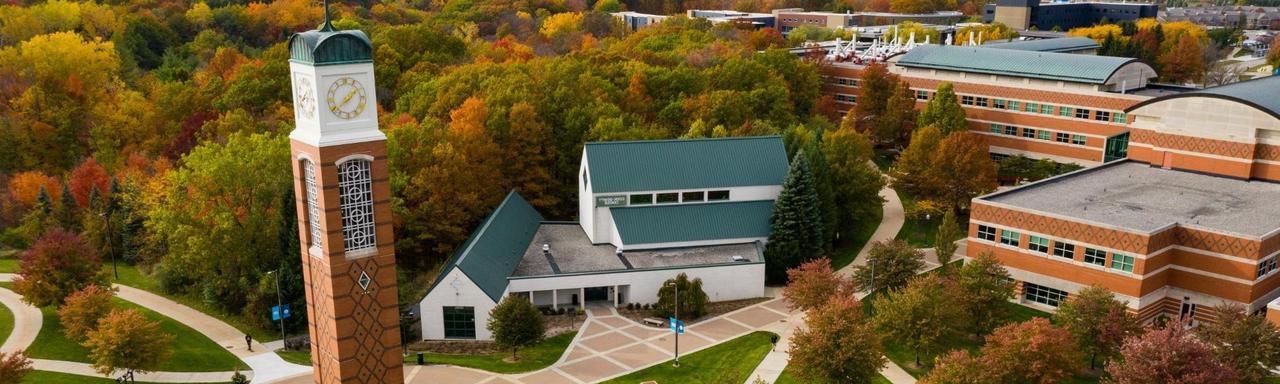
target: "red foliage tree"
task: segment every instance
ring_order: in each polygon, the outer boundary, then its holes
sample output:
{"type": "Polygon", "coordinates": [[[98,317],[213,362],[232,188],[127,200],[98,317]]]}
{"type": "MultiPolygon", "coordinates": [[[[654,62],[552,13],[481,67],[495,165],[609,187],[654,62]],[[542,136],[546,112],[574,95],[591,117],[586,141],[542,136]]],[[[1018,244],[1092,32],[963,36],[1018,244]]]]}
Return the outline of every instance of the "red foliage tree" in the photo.
{"type": "Polygon", "coordinates": [[[31,247],[21,254],[20,271],[13,283],[13,290],[23,296],[23,301],[39,307],[62,303],[67,296],[90,285],[107,285],[105,276],[101,274],[101,260],[96,250],[88,244],[78,234],[54,228],[37,239],[31,247]]]}
{"type": "Polygon", "coordinates": [[[851,295],[840,294],[832,297],[824,304],[808,312],[805,320],[809,328],[796,331],[791,340],[790,365],[804,382],[821,383],[870,383],[885,362],[880,340],[870,322],[864,319],[860,302],[851,295]]]}
{"type": "Polygon", "coordinates": [[[1013,383],[1056,383],[1070,377],[1080,369],[1082,357],[1068,331],[1053,325],[1046,318],[1036,318],[1029,321],[1007,325],[996,329],[981,349],[983,365],[989,371],[998,373],[1002,382],[1013,383]]]}
{"type": "Polygon", "coordinates": [[[69,187],[77,205],[81,208],[87,208],[91,206],[90,198],[92,190],[96,189],[98,193],[99,198],[105,200],[108,196],[111,176],[102,165],[99,164],[92,156],[85,160],[71,172],[68,182],[69,187]]]}
{"type": "Polygon", "coordinates": [[[826,258],[820,258],[805,263],[795,268],[789,269],[787,273],[790,283],[783,289],[783,295],[788,301],[791,308],[806,311],[817,308],[828,302],[836,294],[853,292],[849,280],[843,279],[832,270],[830,260],[826,258]]]}
{"type": "Polygon", "coordinates": [[[1215,359],[1208,345],[1196,338],[1180,324],[1171,324],[1165,328],[1148,329],[1144,334],[1127,339],[1119,353],[1123,358],[1111,362],[1106,368],[1109,378],[1103,382],[1111,384],[1204,384],[1231,383],[1238,380],[1238,375],[1235,369],[1215,359]]]}
{"type": "Polygon", "coordinates": [[[26,355],[24,351],[17,351],[10,353],[0,352],[0,384],[18,384],[23,382],[23,378],[33,370],[32,361],[26,355]]]}

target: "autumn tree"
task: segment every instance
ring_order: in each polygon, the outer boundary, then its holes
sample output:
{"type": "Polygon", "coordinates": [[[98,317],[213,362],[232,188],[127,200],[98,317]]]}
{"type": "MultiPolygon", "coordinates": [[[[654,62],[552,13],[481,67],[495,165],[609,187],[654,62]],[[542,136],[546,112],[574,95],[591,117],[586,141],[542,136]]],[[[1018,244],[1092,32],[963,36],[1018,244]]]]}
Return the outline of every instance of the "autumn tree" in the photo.
{"type": "Polygon", "coordinates": [[[658,300],[654,308],[654,315],[661,317],[670,317],[678,315],[682,318],[698,318],[706,313],[705,305],[708,301],[708,297],[702,287],[702,280],[698,278],[690,279],[685,273],[681,273],[676,276],[665,281],[658,291],[658,300]]]}
{"type": "Polygon", "coordinates": [[[920,126],[927,126],[931,125],[938,129],[942,135],[947,135],[953,132],[965,132],[968,126],[965,112],[961,106],[954,91],[954,85],[949,82],[942,82],[920,113],[917,123],[920,126]]]}
{"type": "Polygon", "coordinates": [[[958,247],[956,242],[964,238],[965,234],[960,228],[960,224],[956,218],[954,209],[946,209],[941,225],[935,236],[935,256],[945,272],[949,265],[958,247]]]}
{"type": "Polygon", "coordinates": [[[97,252],[75,233],[55,229],[46,233],[36,240],[30,248],[22,253],[18,276],[13,280],[13,290],[23,296],[23,301],[34,306],[41,307],[63,303],[65,297],[90,285],[106,286],[106,276],[101,273],[102,265],[97,252]]]}
{"type": "Polygon", "coordinates": [[[896,148],[904,146],[915,128],[917,119],[917,112],[915,108],[916,101],[914,91],[909,88],[909,84],[904,81],[897,81],[883,112],[875,120],[875,126],[874,135],[879,143],[896,148]]]}
{"type": "Polygon", "coordinates": [[[897,158],[889,172],[894,190],[913,196],[921,196],[931,191],[936,191],[938,182],[932,178],[934,165],[932,161],[944,136],[937,127],[930,125],[915,130],[908,146],[897,158]]]}
{"type": "Polygon", "coordinates": [[[804,155],[804,150],[793,157],[791,166],[775,205],[770,221],[771,229],[765,254],[767,280],[776,283],[785,282],[787,269],[818,257],[826,242],[820,209],[821,202],[818,193],[816,182],[809,167],[808,156],[804,155]]]}
{"type": "MultiPolygon", "coordinates": [[[[1271,66],[1273,72],[1278,69],[1280,69],[1280,49],[1270,49],[1266,56],[1266,63],[1271,66]]],[[[1272,41],[1270,45],[1272,47],[1280,47],[1280,35],[1277,35],[1272,41]]]]}
{"type": "Polygon", "coordinates": [[[1008,272],[990,252],[983,252],[962,266],[955,275],[958,292],[957,298],[963,309],[967,321],[966,328],[976,335],[986,334],[1002,324],[1007,317],[1007,302],[1015,296],[1014,283],[1008,272]]]}
{"type": "Polygon", "coordinates": [[[960,307],[955,305],[955,295],[943,278],[933,274],[926,274],[913,279],[903,288],[891,290],[882,298],[875,301],[875,313],[873,322],[881,335],[912,351],[916,366],[920,365],[921,355],[929,355],[944,350],[952,338],[959,334],[962,329],[961,321],[963,314],[960,307]]]}
{"type": "Polygon", "coordinates": [[[816,307],[807,311],[805,317],[807,327],[797,330],[791,339],[790,364],[798,378],[810,383],[866,383],[872,381],[886,362],[879,337],[871,323],[865,320],[860,302],[850,294],[837,294],[816,307]]]}
{"type": "Polygon", "coordinates": [[[922,384],[981,384],[994,383],[999,381],[998,373],[988,370],[983,364],[983,360],[964,349],[958,349],[949,352],[939,357],[934,368],[918,382],[922,384]]]}
{"type": "Polygon", "coordinates": [[[1160,65],[1162,70],[1161,74],[1169,81],[1176,83],[1196,82],[1205,71],[1205,66],[1201,56],[1201,46],[1198,40],[1189,34],[1184,34],[1177,41],[1176,45],[1170,50],[1162,54],[1159,58],[1160,65]]]}
{"type": "Polygon", "coordinates": [[[487,327],[492,333],[495,343],[504,348],[510,348],[512,352],[511,361],[520,360],[517,352],[519,348],[536,344],[544,338],[545,332],[545,319],[529,299],[513,295],[506,297],[490,311],[487,327]]]}
{"type": "Polygon", "coordinates": [[[931,162],[932,166],[926,173],[939,189],[925,195],[939,200],[951,207],[958,209],[967,209],[969,203],[972,198],[995,190],[997,186],[995,164],[991,161],[987,145],[981,138],[967,132],[953,132],[940,142],[931,162]]]}
{"type": "Polygon", "coordinates": [[[535,207],[544,212],[556,212],[560,199],[554,194],[558,189],[559,181],[552,177],[550,172],[556,160],[555,152],[546,150],[550,147],[551,129],[542,122],[533,106],[527,103],[521,102],[511,106],[508,117],[510,128],[507,138],[507,144],[503,146],[508,152],[504,174],[509,175],[512,188],[517,190],[535,207]]]}
{"type": "Polygon", "coordinates": [[[1239,374],[1240,383],[1257,384],[1265,382],[1267,377],[1271,376],[1270,367],[1280,366],[1280,330],[1262,315],[1249,315],[1243,305],[1232,303],[1227,303],[1214,307],[1218,322],[1211,323],[1205,322],[1196,328],[1196,333],[1210,348],[1217,359],[1226,365],[1233,367],[1239,374]]]}
{"type": "Polygon", "coordinates": [[[25,377],[34,370],[32,361],[27,356],[25,352],[20,350],[11,352],[0,352],[0,384],[19,384],[23,382],[25,377]]]}
{"type": "Polygon", "coordinates": [[[64,333],[68,339],[79,342],[85,341],[90,333],[97,325],[99,320],[111,312],[113,308],[112,299],[114,295],[111,289],[96,285],[90,285],[79,291],[73,293],[66,298],[64,303],[58,310],[58,318],[64,333]]]}
{"type": "Polygon", "coordinates": [[[1236,382],[1240,377],[1236,369],[1215,358],[1209,345],[1193,336],[1190,330],[1176,323],[1163,328],[1148,328],[1143,334],[1130,337],[1123,344],[1118,354],[1119,358],[1111,361],[1104,369],[1109,376],[1102,382],[1112,384],[1212,384],[1236,382]]]}
{"type": "Polygon", "coordinates": [[[865,132],[875,127],[877,118],[886,111],[888,102],[896,89],[898,80],[897,76],[889,72],[886,65],[878,63],[873,63],[866,66],[862,71],[858,84],[857,104],[855,104],[852,115],[860,132],[865,132]]]}
{"type": "Polygon", "coordinates": [[[102,375],[110,375],[118,370],[130,370],[137,373],[153,372],[171,356],[174,336],[163,332],[158,322],[147,319],[141,312],[133,309],[113,311],[99,320],[96,329],[89,332],[86,340],[82,343],[89,351],[89,358],[92,362],[92,367],[102,375]]]}
{"type": "Polygon", "coordinates": [[[824,134],[821,146],[829,167],[833,195],[837,208],[836,213],[837,235],[844,237],[852,236],[855,229],[878,223],[877,216],[885,199],[878,194],[885,184],[884,177],[870,160],[874,155],[870,141],[865,136],[853,129],[841,128],[835,131],[824,134]]]}
{"type": "Polygon", "coordinates": [[[908,284],[911,279],[916,276],[916,272],[925,267],[924,256],[922,252],[902,240],[881,240],[871,244],[869,249],[867,263],[856,268],[854,272],[854,280],[859,290],[885,289],[893,290],[908,284]]]}
{"type": "Polygon", "coordinates": [[[783,294],[792,309],[807,311],[817,308],[828,302],[836,294],[849,294],[853,292],[848,280],[842,278],[832,270],[830,260],[826,258],[819,258],[802,264],[787,271],[789,283],[783,290],[783,294]]]}
{"type": "Polygon", "coordinates": [[[1101,286],[1091,286],[1071,295],[1061,306],[1053,316],[1055,323],[1059,324],[1070,332],[1080,350],[1088,354],[1090,359],[1090,369],[1095,368],[1099,357],[1108,360],[1116,356],[1127,337],[1137,335],[1142,329],[1137,321],[1127,310],[1126,306],[1115,298],[1111,291],[1101,286]]]}
{"type": "Polygon", "coordinates": [[[983,369],[994,374],[999,379],[992,382],[1015,383],[1057,383],[1071,377],[1080,370],[1081,355],[1068,331],[1052,324],[1046,318],[1035,318],[1028,321],[1006,325],[995,330],[980,350],[983,369]]]}

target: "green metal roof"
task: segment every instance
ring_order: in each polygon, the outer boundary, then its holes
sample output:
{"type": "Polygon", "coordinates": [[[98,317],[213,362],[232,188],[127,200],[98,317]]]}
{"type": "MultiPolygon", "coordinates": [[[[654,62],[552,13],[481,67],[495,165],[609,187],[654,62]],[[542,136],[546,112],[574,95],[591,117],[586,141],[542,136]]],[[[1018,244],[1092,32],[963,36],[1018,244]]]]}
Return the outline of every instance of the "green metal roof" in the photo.
{"type": "Polygon", "coordinates": [[[370,40],[363,31],[357,30],[334,31],[327,21],[324,28],[294,34],[290,39],[289,44],[291,61],[315,65],[329,65],[372,62],[372,46],[370,40]]]}
{"type": "Polygon", "coordinates": [[[1068,37],[1064,38],[1043,39],[988,43],[982,45],[982,47],[1019,50],[1046,52],[1064,52],[1100,48],[1100,45],[1092,39],[1083,37],[1068,37]]]}
{"type": "Polygon", "coordinates": [[[455,268],[459,269],[491,298],[498,303],[507,286],[507,278],[515,271],[543,218],[530,204],[517,193],[512,190],[503,201],[479,226],[446,264],[428,292],[433,289],[455,268]]]}
{"type": "Polygon", "coordinates": [[[604,142],[586,143],[585,150],[590,181],[594,193],[603,193],[773,185],[781,185],[787,174],[789,166],[782,139],[778,136],[705,139],[604,142]]]}
{"type": "Polygon", "coordinates": [[[770,230],[770,220],[774,204],[773,200],[752,201],[615,207],[610,209],[623,245],[643,244],[768,237],[770,230]]]}
{"type": "Polygon", "coordinates": [[[966,46],[925,45],[917,47],[902,56],[897,65],[905,67],[911,67],[1034,78],[1050,80],[1098,84],[1103,84],[1118,70],[1125,65],[1138,62],[1136,59],[1115,57],[1006,49],[966,46]]]}
{"type": "Polygon", "coordinates": [[[1197,90],[1153,98],[1134,105],[1125,111],[1128,112],[1146,105],[1170,99],[1186,97],[1210,97],[1231,100],[1256,108],[1280,120],[1280,76],[1268,76],[1261,78],[1197,90]]]}

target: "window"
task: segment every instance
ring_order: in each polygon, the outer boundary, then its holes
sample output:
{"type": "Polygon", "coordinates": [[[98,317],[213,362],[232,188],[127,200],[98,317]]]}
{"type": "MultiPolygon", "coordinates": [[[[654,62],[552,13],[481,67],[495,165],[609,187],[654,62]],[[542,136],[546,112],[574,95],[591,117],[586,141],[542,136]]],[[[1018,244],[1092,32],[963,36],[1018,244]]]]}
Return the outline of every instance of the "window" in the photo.
{"type": "Polygon", "coordinates": [[[318,202],[318,188],[316,178],[315,164],[305,158],[302,162],[306,196],[306,210],[309,234],[308,244],[314,247],[318,247],[322,246],[323,234],[320,226],[321,214],[318,202]]]}
{"type": "Polygon", "coordinates": [[[1260,279],[1269,274],[1277,270],[1277,259],[1274,257],[1262,261],[1258,264],[1257,269],[1257,274],[1256,278],[1260,279]]]}
{"type": "Polygon", "coordinates": [[[961,100],[960,101],[962,105],[974,105],[974,97],[972,96],[961,96],[961,100]]]}
{"type": "Polygon", "coordinates": [[[667,203],[675,203],[679,201],[679,194],[673,192],[671,193],[658,193],[656,196],[656,202],[660,204],[667,203]]]}
{"type": "Polygon", "coordinates": [[[707,192],[707,200],[709,201],[730,200],[730,191],[726,190],[719,190],[717,191],[711,191],[707,192]]]}
{"type": "Polygon", "coordinates": [[[992,99],[992,106],[995,108],[1001,109],[1005,109],[1006,107],[1006,100],[1000,99],[992,99]]]}
{"type": "Polygon", "coordinates": [[[1072,144],[1079,145],[1085,145],[1087,141],[1086,136],[1077,134],[1076,135],[1072,135],[1072,139],[1071,140],[1072,144]]]}
{"type": "Polygon", "coordinates": [[[989,156],[992,161],[998,163],[1009,157],[1009,155],[991,152],[988,152],[989,156]]]}
{"type": "Polygon", "coordinates": [[[1019,111],[1020,109],[1020,105],[1021,103],[1017,101],[1008,101],[1007,104],[1007,109],[1013,111],[1019,111]]]}
{"type": "Polygon", "coordinates": [[[1026,300],[1054,307],[1058,307],[1060,303],[1066,300],[1068,296],[1067,292],[1035,284],[1024,282],[1023,285],[1024,297],[1026,300]]]}
{"type": "Polygon", "coordinates": [[[856,103],[856,95],[841,94],[837,94],[835,97],[836,101],[840,103],[851,104],[856,103]]]}
{"type": "Polygon", "coordinates": [[[1121,112],[1116,112],[1112,113],[1112,122],[1121,123],[1127,123],[1127,116],[1125,113],[1121,112]]]}
{"type": "Polygon", "coordinates": [[[1048,239],[1036,236],[1029,236],[1028,245],[1028,249],[1040,253],[1047,253],[1049,249],[1048,245],[1049,241],[1048,239]]]}
{"type": "Polygon", "coordinates": [[[649,194],[634,194],[629,196],[629,204],[634,205],[638,205],[649,204],[653,203],[653,195],[649,194]]]}
{"type": "Polygon", "coordinates": [[[1001,230],[1000,242],[1003,244],[1008,245],[1015,247],[1019,247],[1020,237],[1020,233],[1015,231],[1005,230],[1001,230]]]}
{"type": "Polygon", "coordinates": [[[1111,268],[1114,269],[1126,272],[1133,272],[1135,258],[1133,256],[1129,256],[1116,253],[1112,254],[1111,268]]]}
{"type": "Polygon", "coordinates": [[[376,248],[375,225],[373,214],[373,203],[371,179],[371,161],[366,159],[352,159],[339,164],[339,193],[344,242],[344,250],[348,252],[367,249],[376,248]]]}
{"type": "Polygon", "coordinates": [[[1094,120],[1106,122],[1111,120],[1111,112],[1105,111],[1097,111],[1094,116],[1094,120]]]}
{"type": "Polygon", "coordinates": [[[929,92],[927,91],[921,90],[917,90],[916,92],[915,90],[915,95],[916,99],[921,100],[928,100],[929,98],[929,92]]]}
{"type": "Polygon", "coordinates": [[[1003,126],[998,124],[991,124],[991,132],[997,134],[1001,134],[1003,131],[1003,126]]]}
{"type": "Polygon", "coordinates": [[[1071,117],[1075,114],[1074,108],[1068,107],[1060,107],[1058,108],[1059,114],[1059,116],[1066,117],[1071,117]]]}
{"type": "Polygon", "coordinates": [[[1106,251],[1085,247],[1084,252],[1084,262],[1100,266],[1105,266],[1106,262],[1106,251]]]}
{"type": "Polygon", "coordinates": [[[1191,303],[1187,297],[1184,297],[1183,301],[1180,308],[1179,319],[1187,322],[1187,325],[1190,326],[1194,324],[1194,320],[1197,307],[1197,304],[1191,303]]]}
{"type": "Polygon", "coordinates": [[[585,187],[585,186],[589,184],[588,172],[584,169],[582,174],[582,178],[584,189],[585,187]]]}
{"type": "Polygon", "coordinates": [[[1058,132],[1060,133],[1056,133],[1056,140],[1057,142],[1068,143],[1070,140],[1070,135],[1066,133],[1064,133],[1058,132]]]}
{"type": "Polygon", "coordinates": [[[1027,103],[1026,102],[1024,112],[1034,113],[1038,112],[1039,108],[1039,104],[1037,103],[1027,103]]]}
{"type": "Polygon", "coordinates": [[[1062,257],[1070,259],[1074,259],[1074,251],[1075,247],[1074,244],[1055,241],[1054,246],[1053,254],[1056,256],[1062,257]]]}
{"type": "Polygon", "coordinates": [[[1051,135],[1053,134],[1049,131],[1045,130],[1041,130],[1040,132],[1039,130],[1039,139],[1044,140],[1051,140],[1051,135]]]}
{"type": "Polygon", "coordinates": [[[984,225],[978,225],[978,230],[977,237],[980,239],[990,241],[995,241],[996,237],[996,228],[984,225]]]}
{"type": "Polygon", "coordinates": [[[1040,112],[1041,114],[1052,115],[1053,113],[1053,106],[1051,105],[1041,105],[1040,108],[1040,112]]]}
{"type": "Polygon", "coordinates": [[[1090,114],[1090,110],[1086,109],[1075,109],[1075,111],[1074,116],[1079,119],[1088,119],[1090,114]]]}
{"type": "Polygon", "coordinates": [[[988,105],[988,98],[982,97],[977,97],[975,101],[976,106],[983,107],[987,107],[988,105]]]}
{"type": "Polygon", "coordinates": [[[1017,136],[1017,127],[1011,126],[1005,126],[1004,129],[1003,133],[1006,135],[1015,136],[1017,136]]]}
{"type": "Polygon", "coordinates": [[[443,316],[444,334],[445,338],[458,339],[475,339],[475,324],[474,307],[449,307],[447,306],[443,308],[443,316]]]}
{"type": "Polygon", "coordinates": [[[705,200],[705,192],[700,191],[696,192],[686,192],[682,193],[682,202],[700,202],[705,200]]]}
{"type": "Polygon", "coordinates": [[[1023,128],[1022,132],[1022,136],[1025,138],[1029,138],[1034,139],[1037,135],[1037,131],[1036,129],[1028,128],[1023,128]]]}

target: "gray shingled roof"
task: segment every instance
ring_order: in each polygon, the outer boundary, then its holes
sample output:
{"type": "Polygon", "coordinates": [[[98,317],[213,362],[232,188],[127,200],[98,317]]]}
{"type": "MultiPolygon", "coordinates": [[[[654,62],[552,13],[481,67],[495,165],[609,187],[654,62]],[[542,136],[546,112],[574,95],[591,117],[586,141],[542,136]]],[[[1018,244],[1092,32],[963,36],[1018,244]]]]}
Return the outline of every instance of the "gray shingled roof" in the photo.
{"type": "Polygon", "coordinates": [[[982,47],[1004,49],[1045,52],[1065,52],[1089,49],[1096,49],[1101,47],[1093,39],[1081,37],[1068,37],[1064,38],[1043,39],[1001,42],[995,42],[982,45],[982,47]]]}
{"type": "Polygon", "coordinates": [[[1031,51],[965,46],[924,45],[913,49],[901,57],[897,65],[905,67],[911,67],[1034,78],[1096,84],[1104,84],[1118,70],[1125,65],[1138,62],[1136,59],[1115,57],[1031,51]]]}
{"type": "Polygon", "coordinates": [[[506,290],[508,280],[521,261],[526,249],[544,218],[525,200],[513,190],[479,226],[446,264],[428,292],[434,289],[449,272],[456,268],[460,270],[492,299],[496,302],[501,300],[502,293],[506,290]]]}
{"type": "Polygon", "coordinates": [[[770,220],[774,204],[773,200],[722,202],[694,204],[676,204],[617,207],[611,208],[612,217],[624,245],[647,244],[746,238],[768,237],[770,230],[770,220]]]}
{"type": "Polygon", "coordinates": [[[1150,99],[1129,107],[1126,112],[1154,103],[1175,98],[1190,97],[1212,97],[1230,100],[1242,103],[1258,109],[1280,119],[1280,76],[1268,76],[1261,78],[1198,90],[1174,94],[1150,99]]]}
{"type": "Polygon", "coordinates": [[[585,148],[590,180],[594,193],[716,188],[747,186],[781,185],[790,169],[783,143],[779,136],[711,139],[628,141],[586,143],[585,148]]]}

